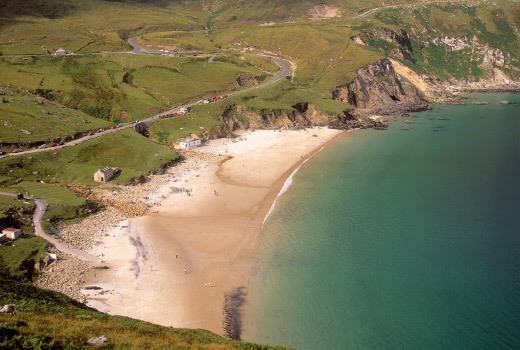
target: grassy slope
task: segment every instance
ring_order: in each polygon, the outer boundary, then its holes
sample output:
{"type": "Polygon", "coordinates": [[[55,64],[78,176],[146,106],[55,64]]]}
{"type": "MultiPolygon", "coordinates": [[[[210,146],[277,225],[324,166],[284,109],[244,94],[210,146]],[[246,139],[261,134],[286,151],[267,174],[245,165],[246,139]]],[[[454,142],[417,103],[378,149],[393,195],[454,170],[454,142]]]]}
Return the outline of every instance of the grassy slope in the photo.
{"type": "Polygon", "coordinates": [[[64,57],[0,58],[0,72],[4,84],[11,84],[42,93],[71,108],[76,108],[92,116],[112,121],[129,120],[145,117],[188,99],[192,99],[209,92],[225,90],[232,84],[239,73],[262,74],[258,70],[244,62],[227,63],[219,62],[208,64],[206,58],[182,58],[162,57],[122,54],[107,54],[103,55],[64,57]]]}
{"type": "Polygon", "coordinates": [[[71,51],[80,53],[97,52],[101,50],[116,51],[130,49],[129,45],[122,39],[151,31],[184,29],[197,30],[201,29],[208,15],[197,6],[186,2],[187,6],[158,6],[153,3],[120,1],[116,2],[99,0],[71,1],[53,0],[35,4],[35,0],[30,1],[26,6],[15,0],[7,1],[8,5],[0,6],[0,21],[2,28],[0,32],[0,51],[1,55],[24,54],[43,54],[48,49],[56,49],[61,47],[71,51]],[[19,11],[25,7],[34,11],[19,11]]]}
{"type": "Polygon", "coordinates": [[[200,330],[173,329],[118,316],[111,316],[96,311],[74,301],[61,294],[41,289],[25,284],[2,279],[0,283],[0,305],[12,303],[25,312],[14,315],[0,314],[0,347],[8,349],[31,349],[37,346],[42,349],[81,349],[86,346],[86,342],[89,338],[104,335],[110,339],[109,343],[103,348],[119,349],[233,349],[281,350],[285,347],[274,347],[228,340],[208,331],[200,330]]]}
{"type": "Polygon", "coordinates": [[[11,143],[14,145],[55,141],[62,139],[71,138],[78,133],[83,133],[100,128],[105,128],[111,126],[108,122],[92,117],[80,111],[74,111],[63,107],[59,105],[45,104],[37,103],[43,100],[29,93],[21,95],[14,92],[1,97],[10,102],[0,104],[0,122],[3,126],[0,130],[0,139],[3,144],[11,143]]]}
{"type": "Polygon", "coordinates": [[[32,278],[34,262],[39,260],[45,256],[46,241],[38,237],[33,236],[32,219],[32,215],[34,208],[33,202],[29,202],[22,200],[17,200],[13,197],[0,195],[0,231],[8,227],[12,227],[21,228],[24,235],[24,237],[12,242],[10,241],[0,245],[0,276],[10,276],[16,279],[24,279],[29,280],[32,278]]]}
{"type": "MultiPolygon", "coordinates": [[[[410,34],[418,31],[413,28],[419,28],[422,35],[426,37],[453,36],[461,37],[468,36],[470,43],[476,40],[480,43],[510,53],[513,58],[520,59],[520,42],[518,38],[518,30],[520,22],[518,16],[520,9],[517,4],[505,1],[498,1],[494,3],[485,2],[478,4],[460,2],[456,4],[435,4],[428,6],[414,6],[405,10],[400,8],[380,11],[370,17],[374,22],[369,26],[365,23],[357,23],[356,32],[362,32],[374,27],[385,27],[395,30],[406,29],[410,34]]],[[[485,78],[486,72],[481,66],[483,57],[473,53],[471,47],[461,50],[453,51],[446,45],[423,44],[420,40],[412,40],[412,49],[411,56],[418,62],[414,64],[408,61],[403,62],[419,73],[428,73],[446,80],[453,78],[461,80],[485,78]]],[[[380,49],[387,55],[394,56],[398,46],[383,40],[368,40],[369,45],[380,49]]],[[[520,69],[520,63],[513,60],[512,64],[520,69]]],[[[520,74],[513,72],[509,72],[514,76],[520,74]]]]}
{"type": "Polygon", "coordinates": [[[129,183],[131,179],[135,178],[152,170],[159,170],[161,166],[178,158],[178,154],[174,151],[152,141],[130,129],[126,129],[81,143],[77,146],[25,156],[10,157],[0,160],[0,175],[29,180],[43,179],[47,182],[57,182],[79,184],[93,186],[98,184],[93,181],[93,174],[98,168],[108,165],[121,169],[120,174],[110,181],[116,183],[129,183]],[[37,175],[32,173],[38,171],[37,175]]]}
{"type": "Polygon", "coordinates": [[[216,43],[223,46],[230,46],[240,48],[249,45],[263,49],[288,55],[290,60],[296,63],[297,69],[294,83],[304,86],[330,98],[332,88],[345,83],[352,79],[354,70],[379,58],[380,54],[352,44],[350,40],[351,29],[342,25],[333,25],[327,26],[320,23],[310,23],[308,24],[291,24],[269,27],[257,27],[239,28],[228,30],[215,30],[211,33],[216,43]]]}

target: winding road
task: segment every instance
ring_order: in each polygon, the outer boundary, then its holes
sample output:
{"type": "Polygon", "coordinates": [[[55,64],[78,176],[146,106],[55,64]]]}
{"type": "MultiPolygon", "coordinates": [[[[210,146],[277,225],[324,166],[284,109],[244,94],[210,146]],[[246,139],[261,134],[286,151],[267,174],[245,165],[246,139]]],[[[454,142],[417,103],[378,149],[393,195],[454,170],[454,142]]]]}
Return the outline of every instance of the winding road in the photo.
{"type": "MultiPolygon", "coordinates": [[[[47,206],[47,201],[40,199],[29,197],[25,197],[24,200],[29,200],[34,202],[36,206],[35,211],[33,216],[34,234],[46,240],[53,245],[61,252],[73,255],[83,260],[95,262],[99,262],[102,260],[97,257],[85,251],[70,247],[67,243],[60,242],[59,240],[52,236],[45,233],[41,225],[43,216],[46,210],[47,206]]],[[[17,194],[6,192],[0,192],[0,195],[8,196],[16,198],[17,194]]]]}
{"type": "MultiPolygon", "coordinates": [[[[61,242],[54,237],[45,233],[41,225],[43,216],[47,207],[47,201],[40,199],[29,197],[23,198],[34,202],[36,206],[33,218],[34,231],[37,236],[41,237],[51,243],[61,252],[73,255],[83,260],[95,262],[102,261],[99,258],[85,251],[70,247],[69,244],[61,242]]],[[[88,140],[131,127],[135,124],[133,123],[127,123],[120,127],[115,129],[110,129],[97,133],[79,138],[58,146],[41,149],[33,149],[17,153],[8,153],[0,156],[0,159],[5,157],[30,154],[44,152],[74,146],[88,140]]],[[[238,91],[228,93],[228,96],[240,94],[271,85],[284,78],[288,75],[291,69],[291,64],[284,60],[273,57],[258,54],[257,56],[266,58],[271,60],[281,67],[281,70],[270,80],[261,84],[238,91]]],[[[164,114],[176,112],[181,108],[187,108],[192,107],[198,104],[197,102],[192,102],[161,113],[148,118],[142,121],[151,125],[155,119],[159,118],[164,114]]],[[[160,52],[155,50],[148,50],[141,47],[135,43],[136,38],[132,38],[127,41],[135,49],[126,53],[143,54],[152,54],[160,52]]],[[[203,54],[207,57],[210,57],[209,62],[212,63],[216,55],[214,54],[203,54]]],[[[1,195],[16,197],[16,194],[7,192],[0,192],[1,195]]],[[[196,57],[201,57],[201,54],[196,57]]]]}
{"type": "MultiPolygon", "coordinates": [[[[7,157],[44,152],[77,145],[88,140],[131,127],[135,124],[126,122],[123,126],[115,129],[108,129],[101,132],[75,139],[62,145],[40,149],[33,149],[16,153],[8,153],[0,155],[0,159],[7,157]]],[[[277,58],[258,54],[255,56],[267,58],[271,60],[281,67],[281,71],[278,73],[271,79],[264,83],[238,91],[231,92],[226,95],[230,96],[235,95],[264,87],[273,84],[287,76],[291,69],[291,64],[287,61],[277,58]]],[[[130,38],[127,42],[133,47],[133,51],[125,51],[125,53],[140,54],[147,55],[151,54],[164,53],[160,51],[142,48],[135,42],[138,37],[130,38]]],[[[162,115],[176,112],[181,108],[189,108],[197,105],[198,102],[188,103],[160,113],[141,121],[150,126],[154,120],[159,119],[162,115]]],[[[196,57],[210,57],[208,62],[213,63],[216,54],[200,54],[196,57]]],[[[190,51],[182,51],[186,53],[190,51]]]]}

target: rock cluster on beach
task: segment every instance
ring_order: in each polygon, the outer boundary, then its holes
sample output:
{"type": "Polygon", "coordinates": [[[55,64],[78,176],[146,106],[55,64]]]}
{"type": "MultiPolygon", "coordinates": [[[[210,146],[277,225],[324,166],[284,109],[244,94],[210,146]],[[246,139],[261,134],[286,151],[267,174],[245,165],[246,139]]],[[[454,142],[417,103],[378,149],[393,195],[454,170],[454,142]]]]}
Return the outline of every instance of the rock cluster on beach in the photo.
{"type": "Polygon", "coordinates": [[[90,265],[88,262],[81,260],[74,256],[60,252],[58,260],[52,263],[42,270],[38,279],[35,283],[36,286],[41,288],[48,289],[62,293],[75,300],[81,302],[85,302],[86,298],[81,292],[82,287],[85,282],[85,274],[90,269],[90,265]]]}
{"type": "Polygon", "coordinates": [[[89,250],[95,243],[95,241],[102,237],[108,228],[117,226],[120,221],[124,219],[117,211],[110,207],[102,212],[88,217],[78,223],[60,227],[58,234],[60,238],[70,244],[72,247],[84,250],[89,250]]]}

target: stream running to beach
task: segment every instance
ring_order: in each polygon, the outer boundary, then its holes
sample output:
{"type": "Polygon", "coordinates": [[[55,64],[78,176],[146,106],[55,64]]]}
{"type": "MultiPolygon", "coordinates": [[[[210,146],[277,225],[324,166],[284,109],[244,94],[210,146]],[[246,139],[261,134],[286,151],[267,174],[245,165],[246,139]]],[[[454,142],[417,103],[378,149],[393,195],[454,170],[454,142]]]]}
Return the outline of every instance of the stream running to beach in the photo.
{"type": "Polygon", "coordinates": [[[397,118],[387,131],[367,130],[351,133],[316,155],[294,175],[291,186],[280,196],[259,237],[258,260],[253,268],[245,307],[243,340],[311,350],[360,349],[440,349],[519,349],[520,338],[520,104],[500,105],[501,100],[520,102],[519,93],[471,94],[465,106],[435,105],[432,110],[397,118]],[[488,101],[489,105],[472,105],[470,101],[488,101]]]}

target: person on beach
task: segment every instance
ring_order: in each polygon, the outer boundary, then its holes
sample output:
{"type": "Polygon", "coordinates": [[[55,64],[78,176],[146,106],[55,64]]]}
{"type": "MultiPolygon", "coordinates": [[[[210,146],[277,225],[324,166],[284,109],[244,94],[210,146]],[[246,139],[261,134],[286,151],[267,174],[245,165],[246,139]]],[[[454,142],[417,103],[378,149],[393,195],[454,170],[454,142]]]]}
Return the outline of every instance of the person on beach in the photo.
{"type": "Polygon", "coordinates": [[[187,268],[184,268],[184,273],[187,274],[187,268]]]}

